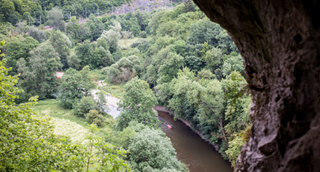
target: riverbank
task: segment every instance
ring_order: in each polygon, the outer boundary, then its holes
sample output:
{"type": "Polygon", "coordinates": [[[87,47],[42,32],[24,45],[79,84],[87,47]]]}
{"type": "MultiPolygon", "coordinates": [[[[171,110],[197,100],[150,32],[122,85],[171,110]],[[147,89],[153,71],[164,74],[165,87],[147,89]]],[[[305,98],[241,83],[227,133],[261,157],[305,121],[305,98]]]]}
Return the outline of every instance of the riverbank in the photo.
{"type": "MultiPolygon", "coordinates": [[[[218,153],[220,149],[220,146],[217,144],[211,143],[210,140],[207,139],[202,136],[204,135],[202,135],[200,130],[196,130],[192,128],[190,122],[187,120],[180,118],[177,119],[179,120],[189,127],[192,131],[198,135],[204,140],[214,147],[214,148],[218,153]]],[[[153,109],[160,112],[165,112],[173,115],[174,116],[173,112],[168,110],[164,107],[163,106],[155,105],[153,109]]]]}

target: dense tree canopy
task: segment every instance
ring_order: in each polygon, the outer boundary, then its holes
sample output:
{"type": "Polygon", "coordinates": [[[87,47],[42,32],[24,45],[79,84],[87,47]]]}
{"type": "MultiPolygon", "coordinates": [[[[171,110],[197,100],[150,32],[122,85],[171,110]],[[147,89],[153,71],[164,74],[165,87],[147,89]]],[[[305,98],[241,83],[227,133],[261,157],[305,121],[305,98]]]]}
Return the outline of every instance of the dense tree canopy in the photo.
{"type": "Polygon", "coordinates": [[[66,108],[73,108],[76,99],[80,100],[82,97],[91,95],[90,90],[96,86],[93,83],[92,84],[88,75],[88,71],[90,70],[88,66],[86,66],[80,71],[75,71],[77,70],[71,68],[66,71],[61,79],[61,84],[59,88],[59,93],[58,98],[62,106],[66,108]]]}
{"type": "Polygon", "coordinates": [[[157,102],[157,101],[151,90],[146,82],[135,77],[134,79],[133,79],[125,85],[125,92],[121,101],[119,105],[120,108],[123,108],[120,115],[118,119],[118,128],[121,130],[127,127],[128,126],[130,121],[138,121],[138,122],[151,127],[157,127],[158,121],[157,117],[156,119],[156,114],[153,110],[153,108],[157,102]]]}
{"type": "MultiPolygon", "coordinates": [[[[0,106],[1,118],[0,123],[1,129],[0,131],[1,135],[0,150],[1,148],[0,159],[0,167],[1,171],[17,171],[26,170],[33,171],[39,169],[51,171],[50,170],[68,171],[76,170],[81,171],[83,167],[82,161],[84,160],[85,152],[80,149],[77,145],[66,144],[65,142],[66,138],[54,134],[53,127],[49,122],[49,117],[39,118],[34,117],[35,113],[31,111],[30,107],[36,103],[24,103],[17,105],[14,103],[14,99],[17,98],[17,94],[22,91],[13,86],[18,82],[18,76],[7,76],[8,70],[4,66],[6,61],[4,60],[0,62],[0,74],[1,86],[0,93],[2,97],[0,101],[0,106]]],[[[30,100],[35,101],[37,97],[34,97],[30,100]]]]}
{"type": "Polygon", "coordinates": [[[152,171],[156,169],[163,171],[166,169],[170,169],[178,171],[188,171],[184,165],[176,159],[176,153],[170,142],[169,138],[164,138],[164,133],[159,130],[151,129],[148,127],[143,130],[139,132],[132,136],[128,149],[130,152],[130,156],[129,156],[132,167],[136,171],[152,171]]]}
{"type": "Polygon", "coordinates": [[[20,58],[17,64],[17,69],[20,74],[21,72],[19,86],[24,89],[25,92],[21,94],[20,100],[25,101],[32,96],[38,95],[40,99],[48,98],[52,97],[52,93],[56,93],[58,84],[58,80],[55,75],[55,71],[59,69],[61,66],[59,55],[49,43],[45,43],[47,44],[43,44],[30,52],[30,56],[27,62],[24,58],[20,58]]]}
{"type": "Polygon", "coordinates": [[[12,67],[12,71],[8,72],[11,74],[16,74],[17,70],[16,64],[19,59],[22,58],[27,61],[30,56],[29,52],[38,46],[39,46],[39,42],[31,37],[27,37],[25,38],[20,38],[22,39],[16,38],[15,38],[6,44],[5,49],[6,47],[6,53],[7,53],[5,57],[8,59],[6,65],[7,66],[12,67]]]}

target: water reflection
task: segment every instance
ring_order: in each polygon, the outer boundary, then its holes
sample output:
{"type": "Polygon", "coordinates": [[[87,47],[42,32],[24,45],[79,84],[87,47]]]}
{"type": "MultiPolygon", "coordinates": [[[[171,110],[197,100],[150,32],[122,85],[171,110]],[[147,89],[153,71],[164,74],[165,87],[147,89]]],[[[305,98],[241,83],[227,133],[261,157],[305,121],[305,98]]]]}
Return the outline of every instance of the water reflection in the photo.
{"type": "Polygon", "coordinates": [[[162,126],[162,131],[166,133],[166,136],[170,138],[172,142],[173,146],[176,150],[178,160],[186,164],[191,172],[231,172],[233,171],[229,162],[223,160],[220,154],[216,152],[214,148],[205,141],[203,140],[196,134],[187,126],[182,122],[178,120],[174,121],[173,117],[168,114],[164,112],[158,112],[159,120],[163,121],[162,126]],[[167,126],[167,124],[174,126],[171,130],[167,126]]]}

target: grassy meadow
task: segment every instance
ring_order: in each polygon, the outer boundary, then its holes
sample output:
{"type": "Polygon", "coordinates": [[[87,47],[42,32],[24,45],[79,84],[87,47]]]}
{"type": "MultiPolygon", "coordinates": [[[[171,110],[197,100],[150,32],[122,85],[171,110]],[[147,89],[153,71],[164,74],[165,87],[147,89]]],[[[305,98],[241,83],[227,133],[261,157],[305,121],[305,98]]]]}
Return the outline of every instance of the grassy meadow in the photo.
{"type": "MultiPolygon", "coordinates": [[[[88,123],[85,118],[82,118],[77,116],[72,113],[72,110],[68,109],[64,109],[64,108],[60,106],[58,100],[54,99],[49,99],[47,100],[43,100],[39,101],[37,105],[36,105],[31,109],[35,112],[40,116],[49,116],[51,119],[52,124],[55,126],[54,132],[59,135],[61,135],[68,136],[72,142],[84,142],[87,131],[86,127],[88,126],[88,123]]],[[[100,128],[101,134],[104,134],[111,130],[112,125],[115,124],[115,121],[111,116],[107,115],[105,121],[105,126],[104,126],[100,128]]]]}

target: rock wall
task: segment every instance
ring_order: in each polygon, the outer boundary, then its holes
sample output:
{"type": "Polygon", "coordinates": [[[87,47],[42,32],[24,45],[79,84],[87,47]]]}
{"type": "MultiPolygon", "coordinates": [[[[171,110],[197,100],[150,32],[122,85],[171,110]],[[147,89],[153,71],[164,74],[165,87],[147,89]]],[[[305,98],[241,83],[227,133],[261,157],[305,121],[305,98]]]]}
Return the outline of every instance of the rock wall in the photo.
{"type": "Polygon", "coordinates": [[[253,123],[252,134],[249,141],[243,148],[237,162],[237,171],[286,171],[290,172],[299,171],[320,171],[320,74],[320,2],[315,0],[238,0],[193,0],[212,21],[218,23],[227,30],[234,41],[244,59],[247,80],[251,90],[254,104],[250,117],[253,123]]]}

